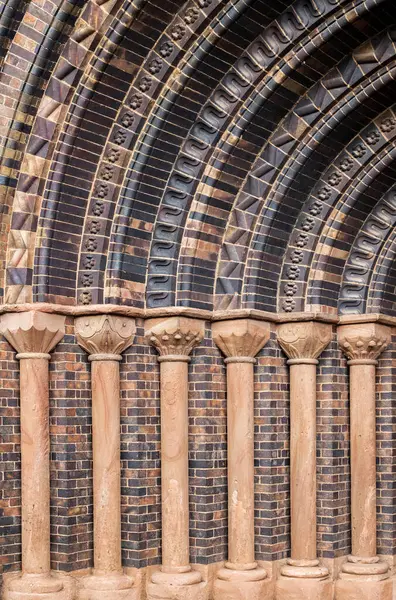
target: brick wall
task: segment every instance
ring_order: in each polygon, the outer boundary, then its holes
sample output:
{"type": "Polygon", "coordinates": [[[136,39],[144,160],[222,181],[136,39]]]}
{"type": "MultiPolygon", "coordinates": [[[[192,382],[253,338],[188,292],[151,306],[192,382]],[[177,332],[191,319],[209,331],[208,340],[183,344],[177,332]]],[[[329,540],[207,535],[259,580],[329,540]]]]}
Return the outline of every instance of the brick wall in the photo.
{"type": "Polygon", "coordinates": [[[317,478],[318,485],[317,504],[318,526],[318,549],[319,555],[330,558],[341,556],[350,553],[350,475],[349,452],[349,416],[348,381],[346,359],[338,348],[335,333],[332,342],[322,354],[318,368],[317,389],[317,478]]]}
{"type": "Polygon", "coordinates": [[[92,488],[91,414],[90,368],[86,354],[75,341],[73,324],[71,320],[67,320],[66,334],[61,343],[56,346],[50,362],[50,433],[51,463],[51,555],[53,568],[68,571],[85,568],[92,564],[92,517],[93,511],[92,488]]]}
{"type": "Polygon", "coordinates": [[[160,472],[160,414],[159,391],[159,366],[157,362],[155,350],[144,341],[143,321],[138,320],[135,341],[132,347],[126,350],[121,365],[121,409],[122,511],[122,544],[124,565],[140,568],[160,562],[161,528],[160,472]]]}
{"type": "Polygon", "coordinates": [[[290,531],[289,522],[290,511],[289,502],[289,420],[288,375],[285,357],[276,340],[275,332],[272,331],[270,340],[258,355],[258,362],[255,372],[255,507],[256,558],[264,560],[274,560],[286,556],[290,546],[289,535],[290,531]]]}
{"type": "Polygon", "coordinates": [[[205,341],[195,349],[190,365],[189,428],[189,454],[191,537],[191,561],[206,564],[223,560],[227,557],[227,501],[226,442],[226,376],[223,358],[211,338],[210,327],[207,323],[205,341]]]}
{"type": "Polygon", "coordinates": [[[377,372],[377,497],[378,507],[377,530],[378,552],[387,555],[395,555],[396,541],[395,503],[396,493],[394,484],[396,468],[396,437],[394,424],[396,417],[395,397],[396,387],[395,376],[396,336],[392,336],[392,345],[381,355],[377,372]]]}
{"type": "Polygon", "coordinates": [[[20,569],[21,552],[20,517],[21,496],[20,465],[19,386],[19,366],[15,358],[15,353],[5,340],[1,338],[0,346],[0,441],[0,572],[20,569]]]}

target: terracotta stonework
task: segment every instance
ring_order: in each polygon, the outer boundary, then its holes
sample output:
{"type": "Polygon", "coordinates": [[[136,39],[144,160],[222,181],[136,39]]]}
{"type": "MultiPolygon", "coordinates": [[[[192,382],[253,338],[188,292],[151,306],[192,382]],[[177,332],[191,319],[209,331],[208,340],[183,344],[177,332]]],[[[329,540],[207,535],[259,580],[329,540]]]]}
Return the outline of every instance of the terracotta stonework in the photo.
{"type": "Polygon", "coordinates": [[[255,356],[268,341],[270,333],[270,327],[268,323],[247,319],[215,322],[212,327],[213,339],[226,357],[225,362],[227,366],[227,424],[228,440],[227,444],[228,466],[228,558],[224,568],[219,570],[214,586],[214,599],[225,600],[232,598],[243,600],[251,600],[269,598],[271,593],[271,583],[267,579],[267,572],[255,562],[254,536],[254,372],[255,356]]]}
{"type": "Polygon", "coordinates": [[[122,358],[121,353],[132,344],[135,332],[135,323],[134,319],[112,315],[98,315],[78,318],[75,322],[77,339],[80,345],[88,352],[91,365],[92,391],[93,482],[94,508],[94,565],[93,574],[81,580],[80,596],[81,600],[133,600],[139,597],[139,590],[134,584],[134,579],[123,573],[121,558],[121,506],[120,453],[120,385],[119,362],[122,358]]]}
{"type": "Polygon", "coordinates": [[[376,323],[359,323],[338,327],[338,339],[340,347],[348,359],[350,386],[350,415],[351,437],[350,449],[351,461],[351,506],[352,528],[352,553],[343,565],[339,580],[336,586],[336,600],[353,600],[360,598],[371,600],[390,600],[392,596],[392,585],[389,579],[389,564],[377,557],[376,524],[376,368],[379,356],[390,343],[391,331],[389,327],[376,323]]]}
{"type": "Polygon", "coordinates": [[[159,351],[161,410],[161,483],[162,505],[162,562],[160,571],[155,571],[147,585],[148,599],[205,600],[208,594],[207,582],[203,581],[201,573],[191,568],[189,554],[189,501],[188,478],[188,365],[192,349],[203,340],[205,322],[183,317],[173,317],[162,319],[149,319],[146,323],[147,340],[159,351]]]}
{"type": "Polygon", "coordinates": [[[287,565],[282,568],[276,587],[276,600],[293,600],[298,597],[310,600],[331,600],[333,592],[333,585],[328,576],[328,569],[321,565],[317,557],[316,480],[316,372],[319,356],[330,342],[332,331],[331,325],[311,321],[304,323],[293,322],[280,325],[278,329],[278,341],[289,359],[288,364],[290,368],[290,470],[291,534],[291,556],[287,561],[287,565]]]}
{"type": "Polygon", "coordinates": [[[51,357],[50,353],[65,334],[65,317],[58,315],[48,315],[32,311],[21,314],[5,314],[0,317],[0,332],[17,351],[17,358],[20,362],[21,449],[22,477],[22,572],[11,576],[5,583],[4,596],[6,600],[36,600],[37,596],[67,600],[72,593],[72,581],[50,571],[50,480],[49,457],[49,380],[48,363],[51,357]]]}

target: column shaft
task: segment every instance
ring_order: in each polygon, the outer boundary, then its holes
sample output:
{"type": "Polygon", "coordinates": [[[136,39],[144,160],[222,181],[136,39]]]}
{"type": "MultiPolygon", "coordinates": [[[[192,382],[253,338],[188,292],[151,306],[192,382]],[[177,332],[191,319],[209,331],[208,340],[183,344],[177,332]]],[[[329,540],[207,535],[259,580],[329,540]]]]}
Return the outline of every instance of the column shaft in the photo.
{"type": "Polygon", "coordinates": [[[228,449],[228,501],[229,523],[229,546],[228,559],[229,563],[237,565],[246,565],[254,563],[255,559],[254,544],[254,426],[253,422],[254,408],[254,376],[252,363],[235,362],[227,365],[227,401],[228,449]]]}
{"type": "Polygon", "coordinates": [[[162,506],[162,562],[160,570],[154,570],[147,585],[147,596],[149,600],[157,600],[161,598],[171,598],[175,600],[207,600],[207,582],[202,580],[201,571],[192,569],[189,560],[189,496],[188,473],[188,369],[189,355],[195,346],[202,340],[204,333],[204,322],[180,316],[165,318],[151,319],[146,322],[146,330],[147,340],[159,351],[160,375],[161,440],[161,484],[162,506]]]}
{"type": "Polygon", "coordinates": [[[31,574],[50,574],[50,482],[49,459],[49,398],[48,375],[48,358],[21,358],[20,363],[20,393],[21,415],[21,464],[23,517],[22,522],[22,568],[24,573],[31,574]]]}
{"type": "Polygon", "coordinates": [[[160,365],[161,377],[161,464],[162,486],[162,530],[163,534],[162,555],[162,571],[167,572],[180,572],[189,570],[189,505],[188,482],[188,363],[162,361],[160,365]]]}
{"type": "Polygon", "coordinates": [[[332,334],[332,326],[316,321],[299,321],[281,324],[278,329],[278,341],[288,357],[290,389],[290,483],[291,517],[291,555],[286,564],[281,569],[281,575],[276,584],[276,600],[294,600],[299,597],[308,600],[331,600],[333,593],[333,585],[327,567],[321,565],[317,555],[316,472],[316,406],[317,390],[316,373],[319,356],[330,342],[332,334]]]}
{"type": "Polygon", "coordinates": [[[291,558],[295,560],[315,560],[317,555],[316,530],[316,364],[295,364],[290,366],[290,460],[291,514],[291,558]]]}
{"type": "Polygon", "coordinates": [[[350,365],[350,416],[351,438],[351,505],[352,527],[352,554],[361,557],[372,557],[376,555],[376,431],[375,396],[375,365],[350,365]]]}
{"type": "Polygon", "coordinates": [[[354,600],[358,598],[370,598],[370,600],[392,600],[392,582],[389,578],[389,564],[377,556],[376,537],[376,373],[377,359],[391,341],[390,328],[379,323],[374,316],[372,323],[365,317],[360,324],[358,321],[338,326],[338,339],[340,347],[348,359],[349,373],[350,427],[351,489],[352,553],[343,564],[336,586],[336,600],[354,600]]]}
{"type": "Polygon", "coordinates": [[[214,600],[227,600],[231,598],[241,600],[265,600],[271,592],[266,570],[257,564],[255,559],[254,510],[254,366],[256,362],[255,357],[271,336],[269,323],[248,319],[237,320],[216,322],[212,326],[213,339],[226,357],[225,361],[227,372],[227,445],[228,467],[228,559],[223,568],[218,570],[213,592],[214,600]]]}
{"type": "Polygon", "coordinates": [[[121,495],[120,482],[120,401],[119,378],[119,365],[117,361],[109,360],[107,361],[92,361],[92,427],[93,449],[94,523],[94,558],[95,572],[102,572],[121,571],[121,522],[120,499],[121,495]]]}
{"type": "Polygon", "coordinates": [[[50,571],[50,463],[49,400],[49,353],[63,337],[65,330],[65,317],[59,315],[42,313],[38,309],[19,313],[7,313],[0,316],[0,331],[17,351],[16,357],[20,362],[21,481],[22,493],[22,570],[11,575],[4,583],[4,596],[9,600],[34,600],[45,596],[59,600],[64,600],[71,592],[73,586],[70,578],[50,571]]]}
{"type": "Polygon", "coordinates": [[[137,600],[140,592],[133,577],[123,573],[121,551],[121,488],[120,445],[120,379],[119,362],[122,358],[121,353],[132,344],[135,331],[135,320],[114,315],[99,314],[75,319],[77,341],[88,352],[91,365],[92,397],[92,422],[94,526],[94,573],[81,578],[81,600],[103,600],[109,598],[113,600],[137,600]]]}

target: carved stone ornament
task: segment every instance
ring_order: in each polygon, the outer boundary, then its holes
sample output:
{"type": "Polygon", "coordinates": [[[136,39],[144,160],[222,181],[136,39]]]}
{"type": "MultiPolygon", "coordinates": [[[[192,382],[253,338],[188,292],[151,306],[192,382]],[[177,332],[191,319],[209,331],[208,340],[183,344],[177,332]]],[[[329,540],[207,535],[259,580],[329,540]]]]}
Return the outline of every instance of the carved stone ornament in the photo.
{"type": "Polygon", "coordinates": [[[305,322],[293,322],[281,324],[278,328],[278,340],[280,345],[288,358],[293,360],[300,359],[306,359],[313,360],[317,359],[330,342],[332,335],[332,326],[328,324],[312,321],[305,322]]]}
{"type": "MultiPolygon", "coordinates": [[[[288,26],[286,34],[284,27],[275,21],[261,31],[259,36],[246,49],[240,58],[221,80],[208,101],[202,107],[198,119],[192,126],[174,166],[163,195],[163,206],[153,232],[152,249],[164,239],[164,231],[171,233],[178,227],[179,213],[173,207],[178,207],[181,214],[189,209],[189,199],[200,179],[208,149],[215,146],[218,140],[219,133],[248,90],[253,90],[256,83],[261,77],[263,72],[267,72],[293,40],[300,36],[300,25],[308,30],[323,19],[325,15],[333,11],[339,0],[324,0],[317,2],[297,2],[292,6],[295,13],[293,20],[298,26],[288,26]]],[[[153,308],[168,305],[172,282],[166,269],[167,261],[162,261],[162,268],[152,255],[148,270],[148,285],[147,306],[153,308]]],[[[179,42],[187,32],[185,24],[175,24],[171,32],[171,37],[179,42]]],[[[161,256],[172,260],[177,242],[173,235],[166,249],[161,256]]],[[[245,203],[247,194],[252,196],[253,181],[261,177],[252,172],[248,185],[247,193],[242,194],[245,203]]],[[[233,227],[233,246],[237,237],[246,234],[245,230],[239,231],[237,227],[233,227]]],[[[261,164],[256,170],[263,170],[262,178],[269,175],[261,164]]],[[[220,284],[226,286],[227,276],[220,276],[220,284]]],[[[199,15],[194,10],[186,16],[189,22],[193,14],[199,15]]],[[[269,148],[277,144],[274,138],[269,148]]],[[[272,166],[272,159],[268,159],[268,163],[272,166]]]]}
{"type": "Polygon", "coordinates": [[[0,332],[17,351],[21,355],[27,354],[46,355],[58,344],[65,334],[65,316],[45,313],[37,311],[27,311],[29,312],[11,313],[6,313],[0,316],[0,332]]]}
{"type": "Polygon", "coordinates": [[[356,238],[345,266],[342,285],[340,291],[339,310],[341,314],[354,313],[364,313],[369,282],[378,253],[378,249],[387,237],[388,233],[393,229],[396,223],[396,185],[381,198],[367,218],[356,238]]]}
{"type": "Polygon", "coordinates": [[[153,345],[158,351],[161,356],[188,356],[196,345],[200,343],[204,336],[204,322],[199,320],[183,317],[171,317],[169,318],[149,319],[146,323],[146,337],[149,343],[153,345]]]}
{"type": "Polygon", "coordinates": [[[226,357],[249,357],[254,358],[257,354],[265,345],[268,341],[270,336],[270,327],[269,323],[264,322],[251,319],[239,319],[237,320],[230,320],[215,322],[212,326],[212,333],[214,341],[226,357]]]}
{"type": "Polygon", "coordinates": [[[357,324],[342,325],[338,327],[337,333],[339,346],[349,361],[376,361],[380,355],[390,343],[391,337],[391,329],[387,326],[376,323],[355,323],[357,324]]]}
{"type": "Polygon", "coordinates": [[[95,315],[91,316],[86,316],[75,319],[75,329],[78,343],[92,356],[100,357],[104,360],[106,355],[119,360],[122,352],[132,344],[136,329],[135,320],[130,318],[114,315],[95,315]]]}

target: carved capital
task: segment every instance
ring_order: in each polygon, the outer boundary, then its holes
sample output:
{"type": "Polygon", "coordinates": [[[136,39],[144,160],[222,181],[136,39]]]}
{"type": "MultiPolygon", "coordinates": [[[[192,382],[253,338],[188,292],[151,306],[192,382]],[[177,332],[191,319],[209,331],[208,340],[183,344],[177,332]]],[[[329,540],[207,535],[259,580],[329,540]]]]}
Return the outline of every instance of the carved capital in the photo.
{"type": "Polygon", "coordinates": [[[221,351],[227,357],[226,362],[243,362],[243,358],[247,362],[255,362],[254,358],[267,342],[270,336],[270,327],[269,323],[252,319],[238,319],[215,322],[212,326],[212,333],[214,341],[221,351]]]}
{"type": "Polygon", "coordinates": [[[309,362],[316,363],[317,359],[330,342],[332,335],[332,325],[314,321],[300,322],[292,322],[281,324],[278,328],[278,341],[283,350],[288,357],[291,364],[298,362],[309,362]]]}
{"type": "Polygon", "coordinates": [[[49,354],[65,334],[65,316],[53,314],[44,313],[37,311],[27,311],[29,312],[11,313],[6,313],[0,316],[0,332],[14,348],[18,353],[17,358],[50,358],[49,354]]]}
{"type": "Polygon", "coordinates": [[[341,349],[351,363],[359,364],[375,364],[380,355],[390,343],[391,339],[391,329],[384,325],[377,323],[355,323],[357,324],[342,325],[338,327],[337,332],[338,342],[341,349]]]}
{"type": "Polygon", "coordinates": [[[204,336],[204,322],[200,320],[183,317],[171,317],[167,318],[150,319],[146,321],[146,336],[149,343],[155,347],[161,356],[159,360],[163,359],[172,360],[182,360],[183,357],[187,358],[195,346],[201,342],[204,336]]]}
{"type": "Polygon", "coordinates": [[[127,317],[107,314],[80,317],[75,319],[75,330],[78,343],[90,354],[89,360],[121,360],[121,353],[132,344],[136,329],[135,320],[127,317]]]}

